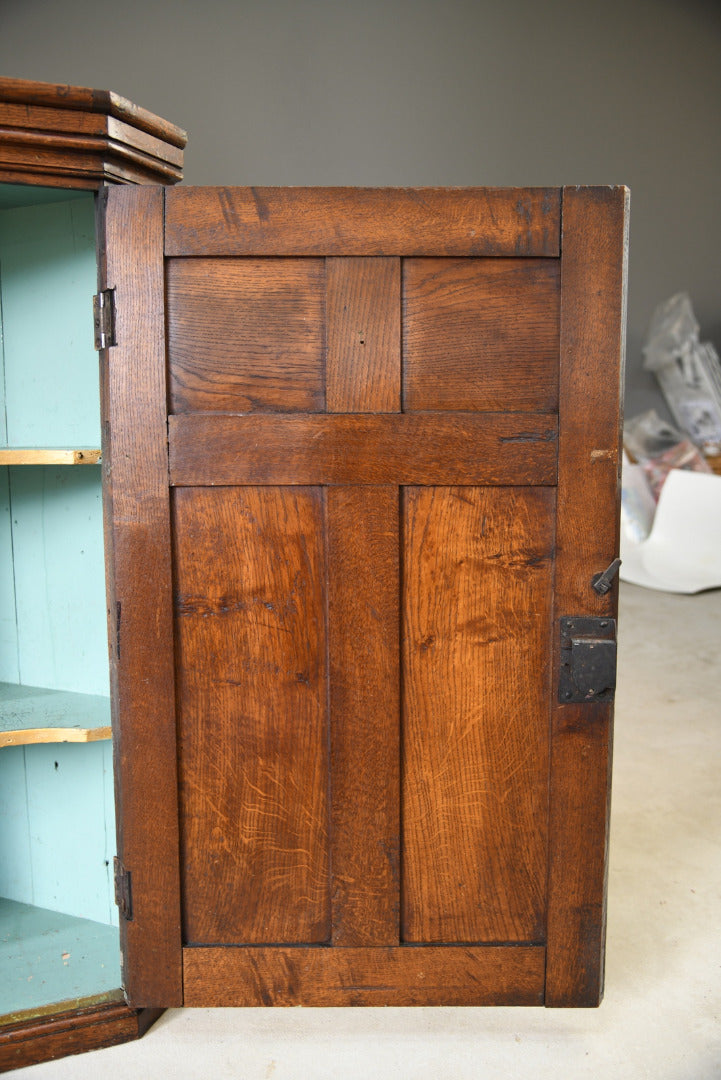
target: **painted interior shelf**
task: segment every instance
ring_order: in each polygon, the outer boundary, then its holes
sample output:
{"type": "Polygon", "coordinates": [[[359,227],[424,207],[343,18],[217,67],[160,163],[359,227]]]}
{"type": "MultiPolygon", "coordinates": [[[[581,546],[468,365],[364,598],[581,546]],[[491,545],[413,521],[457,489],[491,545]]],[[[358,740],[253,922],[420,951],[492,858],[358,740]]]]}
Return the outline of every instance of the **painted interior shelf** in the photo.
{"type": "Polygon", "coordinates": [[[0,683],[0,747],[44,743],[71,742],[92,742],[111,738],[110,715],[110,701],[108,697],[6,683],[0,683]]]}
{"type": "Polygon", "coordinates": [[[98,465],[101,460],[101,450],[97,448],[51,448],[29,447],[0,447],[0,466],[5,465],[98,465]]]}

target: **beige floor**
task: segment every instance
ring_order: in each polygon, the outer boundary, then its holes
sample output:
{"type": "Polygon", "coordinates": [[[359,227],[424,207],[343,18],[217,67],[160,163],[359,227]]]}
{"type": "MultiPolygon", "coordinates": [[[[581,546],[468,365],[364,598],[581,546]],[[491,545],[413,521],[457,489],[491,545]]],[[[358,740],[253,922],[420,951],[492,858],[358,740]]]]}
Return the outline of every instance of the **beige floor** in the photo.
{"type": "Polygon", "coordinates": [[[565,1080],[647,1078],[655,1080],[710,1080],[721,1077],[721,590],[696,597],[676,597],[623,585],[609,903],[606,1000],[598,1011],[553,1011],[535,1009],[195,1010],[167,1012],[142,1041],[16,1072],[35,1080],[99,1078],[235,1080],[472,1080],[565,1080]]]}

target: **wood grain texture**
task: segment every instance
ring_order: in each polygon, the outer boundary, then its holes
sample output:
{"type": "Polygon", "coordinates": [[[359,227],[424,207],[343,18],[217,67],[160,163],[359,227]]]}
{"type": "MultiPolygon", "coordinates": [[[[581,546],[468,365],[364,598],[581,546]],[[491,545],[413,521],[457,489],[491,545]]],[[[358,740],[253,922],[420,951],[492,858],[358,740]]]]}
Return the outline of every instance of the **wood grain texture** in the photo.
{"type": "Polygon", "coordinates": [[[101,353],[101,384],[111,682],[119,857],[133,877],[133,921],[120,920],[125,986],[130,1002],[135,1006],[181,1005],[182,998],[172,585],[166,431],[166,389],[162,238],[162,190],[145,188],[110,188],[100,202],[100,286],[116,290],[116,328],[118,345],[101,353]]]}
{"type": "Polygon", "coordinates": [[[42,107],[53,110],[107,114],[126,122],[181,149],[187,144],[187,134],[181,128],[157,116],[148,110],[134,104],[113,91],[5,77],[0,77],[0,102],[8,102],[33,108],[42,107]]]}
{"type": "Polygon", "coordinates": [[[556,478],[556,418],[547,414],[459,413],[450,414],[262,415],[214,415],[192,414],[169,417],[171,483],[175,485],[299,484],[417,484],[554,485],[556,478]]]}
{"type": "Polygon", "coordinates": [[[319,489],[182,489],[175,492],[174,509],[179,754],[184,940],[192,943],[321,942],[330,936],[330,899],[328,845],[328,740],[327,723],[324,524],[323,496],[319,489]]]}
{"type": "Polygon", "coordinates": [[[192,259],[167,262],[168,343],[170,379],[170,412],[181,413],[201,410],[243,412],[257,411],[321,411],[324,407],[325,299],[325,267],[322,259],[192,259]]]}
{"type": "Polygon", "coordinates": [[[559,251],[560,193],[558,188],[271,188],[187,187],[167,192],[166,255],[251,256],[255,255],[352,256],[557,256],[559,251]]]}
{"type": "Polygon", "coordinates": [[[401,259],[359,258],[329,258],[327,262],[327,330],[328,342],[326,384],[327,412],[398,412],[400,408],[400,287],[401,259]]]}
{"type": "Polygon", "coordinates": [[[402,939],[407,942],[543,941],[545,923],[549,665],[547,657],[553,551],[553,491],[541,489],[481,489],[463,488],[406,489],[402,515],[403,579],[402,939]]]}
{"type": "Polygon", "coordinates": [[[428,409],[556,411],[558,396],[559,318],[559,262],[551,259],[405,259],[403,265],[403,411],[428,409]]]}
{"type": "MultiPolygon", "coordinates": [[[[561,313],[560,433],[554,633],[554,685],[558,669],[558,621],[562,615],[617,615],[617,585],[603,598],[589,586],[593,575],[606,568],[618,552],[620,477],[620,390],[623,378],[628,192],[625,188],[570,189],[564,189],[561,313]]],[[[613,705],[556,705],[553,711],[552,733],[547,1005],[598,1005],[603,991],[608,826],[613,705]]]]}
{"type": "Polygon", "coordinates": [[[163,1010],[133,1009],[123,1002],[114,1002],[26,1020],[0,1028],[0,1073],[76,1054],[128,1042],[141,1037],[161,1014],[163,1010]]]}
{"type": "Polygon", "coordinates": [[[398,945],[399,938],[399,680],[399,517],[397,488],[328,488],[329,649],[331,736],[331,861],[333,872],[333,944],[346,946],[398,945]]]}
{"type": "Polygon", "coordinates": [[[543,1005],[544,949],[540,947],[420,947],[388,948],[321,948],[268,949],[246,948],[184,949],[187,1004],[195,1007],[222,1006],[336,1006],[543,1005]]]}

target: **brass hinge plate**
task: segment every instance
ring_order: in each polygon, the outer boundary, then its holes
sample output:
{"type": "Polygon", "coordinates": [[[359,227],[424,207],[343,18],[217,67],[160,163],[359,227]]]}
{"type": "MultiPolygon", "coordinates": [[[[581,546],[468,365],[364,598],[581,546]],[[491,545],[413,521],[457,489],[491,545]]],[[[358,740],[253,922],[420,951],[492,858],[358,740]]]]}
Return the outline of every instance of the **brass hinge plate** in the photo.
{"type": "Polygon", "coordinates": [[[108,289],[95,294],[93,298],[94,341],[97,351],[116,345],[115,330],[115,304],[114,289],[108,289]]]}
{"type": "Polygon", "coordinates": [[[561,617],[560,624],[560,663],[558,701],[564,704],[576,703],[605,702],[613,700],[616,683],[616,621],[607,617],[561,617]]]}
{"type": "Polygon", "coordinates": [[[123,865],[118,857],[114,857],[115,902],[118,907],[119,911],[121,917],[128,921],[132,921],[132,900],[131,877],[130,873],[123,865]]]}

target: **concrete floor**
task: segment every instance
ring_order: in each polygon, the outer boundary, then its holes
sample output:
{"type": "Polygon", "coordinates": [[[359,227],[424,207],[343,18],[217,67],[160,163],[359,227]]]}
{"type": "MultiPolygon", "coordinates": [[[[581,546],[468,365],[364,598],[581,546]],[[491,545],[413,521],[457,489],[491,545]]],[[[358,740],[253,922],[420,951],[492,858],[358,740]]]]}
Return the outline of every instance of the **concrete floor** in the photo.
{"type": "Polygon", "coordinates": [[[624,585],[622,589],[609,905],[606,998],[599,1010],[483,1009],[176,1010],[167,1012],[141,1041],[15,1072],[32,1080],[94,1079],[263,1080],[504,1080],[627,1080],[717,1080],[721,1069],[721,590],[693,597],[673,596],[624,585]]]}

